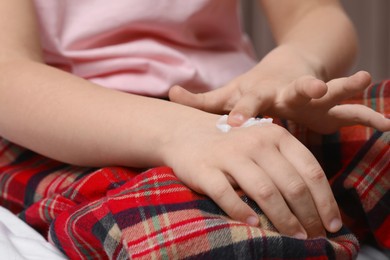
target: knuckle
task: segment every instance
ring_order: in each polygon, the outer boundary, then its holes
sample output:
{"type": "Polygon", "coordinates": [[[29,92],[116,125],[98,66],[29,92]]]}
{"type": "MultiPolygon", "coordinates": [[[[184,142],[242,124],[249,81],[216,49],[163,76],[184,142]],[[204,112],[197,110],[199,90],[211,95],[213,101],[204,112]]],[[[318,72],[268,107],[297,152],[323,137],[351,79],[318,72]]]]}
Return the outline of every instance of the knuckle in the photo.
{"type": "Polygon", "coordinates": [[[206,110],[207,106],[207,96],[203,93],[199,93],[195,94],[195,96],[197,98],[193,99],[198,101],[198,108],[202,110],[206,110]]]}
{"type": "Polygon", "coordinates": [[[284,217],[280,217],[279,221],[282,223],[283,227],[282,226],[283,230],[286,230],[289,234],[293,235],[295,233],[294,230],[299,230],[300,225],[299,224],[298,220],[291,214],[287,215],[289,216],[284,217]]]}
{"type": "Polygon", "coordinates": [[[253,138],[251,143],[259,143],[262,145],[269,145],[269,144],[271,140],[275,142],[275,141],[279,143],[288,138],[291,138],[292,135],[284,128],[278,125],[274,124],[266,124],[261,127],[256,127],[250,128],[248,129],[253,129],[254,132],[255,130],[257,134],[262,134],[260,135],[264,138],[260,138],[256,139],[256,142],[253,142],[253,138]]]}
{"type": "Polygon", "coordinates": [[[276,195],[277,192],[276,189],[269,185],[260,185],[262,186],[258,186],[258,187],[255,194],[256,198],[260,199],[260,200],[264,201],[268,200],[276,195]]]}
{"type": "Polygon", "coordinates": [[[337,209],[337,205],[336,201],[332,198],[327,198],[329,199],[323,199],[319,201],[318,200],[317,206],[318,204],[317,208],[324,210],[323,211],[331,213],[331,210],[333,210],[337,209]]]}
{"type": "Polygon", "coordinates": [[[360,121],[360,123],[367,126],[372,126],[376,124],[374,124],[375,122],[375,117],[372,117],[368,118],[362,118],[360,121]]]}
{"type": "Polygon", "coordinates": [[[308,179],[314,183],[320,183],[326,180],[326,176],[323,170],[318,166],[314,166],[316,167],[312,167],[312,168],[308,173],[307,175],[308,179]]]}
{"type": "Polygon", "coordinates": [[[275,136],[280,140],[284,139],[285,138],[291,138],[292,135],[291,134],[288,130],[282,127],[275,125],[273,125],[273,127],[272,131],[275,136]]]}
{"type": "Polygon", "coordinates": [[[229,186],[227,185],[217,185],[211,190],[209,195],[216,201],[220,201],[226,197],[229,193],[229,186]]]}
{"type": "Polygon", "coordinates": [[[301,181],[293,181],[288,185],[287,196],[289,196],[289,198],[294,200],[295,199],[302,197],[306,194],[307,194],[309,190],[305,183],[301,181]]]}
{"type": "Polygon", "coordinates": [[[307,230],[311,230],[315,229],[320,228],[322,227],[322,223],[321,220],[317,217],[307,217],[306,219],[302,220],[302,224],[305,228],[307,230]]]}
{"type": "MultiPolygon", "coordinates": [[[[245,206],[244,202],[240,203],[235,203],[229,207],[228,211],[226,210],[227,213],[232,217],[236,219],[240,219],[243,214],[244,210],[244,206],[245,206]]],[[[244,221],[245,221],[245,219],[241,220],[244,221]]]]}

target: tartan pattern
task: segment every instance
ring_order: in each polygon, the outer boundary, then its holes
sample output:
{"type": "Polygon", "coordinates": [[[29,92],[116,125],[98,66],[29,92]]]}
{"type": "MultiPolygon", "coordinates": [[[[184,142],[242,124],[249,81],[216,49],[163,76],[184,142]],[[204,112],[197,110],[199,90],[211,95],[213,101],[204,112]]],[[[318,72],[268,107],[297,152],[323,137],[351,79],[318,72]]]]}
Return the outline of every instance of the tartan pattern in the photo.
{"type": "Polygon", "coordinates": [[[286,258],[297,259],[311,258],[320,259],[326,256],[336,256],[340,259],[350,259],[358,249],[358,241],[345,228],[331,239],[322,238],[304,241],[282,236],[278,233],[254,203],[243,195],[243,199],[256,209],[261,217],[261,228],[254,228],[242,223],[231,220],[210,200],[193,192],[182,184],[168,167],[162,167],[149,170],[133,178],[120,187],[108,191],[106,197],[91,203],[81,204],[65,214],[59,216],[55,219],[50,231],[50,239],[58,246],[68,253],[75,259],[84,257],[97,258],[104,252],[109,253],[107,257],[116,259],[129,255],[131,259],[164,259],[187,258],[218,259],[222,258],[233,259],[252,259],[271,258],[282,259],[286,258]],[[64,227],[63,223],[70,220],[73,227],[64,227]],[[91,232],[95,235],[81,233],[91,232]]]}
{"type": "MultiPolygon", "coordinates": [[[[372,237],[382,246],[390,249],[389,185],[390,179],[389,152],[390,132],[381,133],[365,127],[348,127],[333,135],[322,136],[314,134],[302,127],[288,122],[280,121],[296,136],[309,147],[321,162],[330,178],[330,182],[342,212],[345,225],[339,232],[324,238],[301,240],[281,235],[272,225],[254,202],[241,193],[242,199],[255,209],[261,220],[260,227],[255,228],[228,218],[213,201],[190,190],[178,180],[170,168],[164,167],[142,170],[119,167],[109,167],[98,169],[71,166],[43,157],[0,138],[0,204],[8,208],[48,238],[51,242],[72,259],[177,259],[181,258],[198,259],[354,259],[359,249],[359,242],[372,237]]],[[[361,95],[353,98],[348,102],[366,104],[390,117],[390,80],[373,86],[361,95]]]]}
{"type": "Polygon", "coordinates": [[[341,171],[332,184],[336,198],[339,198],[339,204],[344,210],[346,222],[363,241],[366,236],[372,235],[376,238],[377,242],[386,248],[390,248],[390,218],[389,214],[390,210],[390,194],[389,190],[390,186],[390,132],[382,133],[376,132],[365,144],[361,150],[356,155],[347,167],[341,171]]]}

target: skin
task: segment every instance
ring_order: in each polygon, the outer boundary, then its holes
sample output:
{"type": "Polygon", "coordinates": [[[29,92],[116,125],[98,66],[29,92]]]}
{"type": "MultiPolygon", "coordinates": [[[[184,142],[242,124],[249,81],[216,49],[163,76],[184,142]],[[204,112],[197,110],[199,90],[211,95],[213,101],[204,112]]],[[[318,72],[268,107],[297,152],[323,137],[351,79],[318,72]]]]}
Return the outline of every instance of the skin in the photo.
{"type": "MultiPolygon", "coordinates": [[[[117,165],[137,167],[170,166],[181,180],[192,189],[210,197],[232,218],[255,226],[259,223],[256,213],[238,197],[233,188],[239,187],[258,204],[281,233],[301,238],[321,236],[326,231],[335,232],[341,227],[340,214],[323,170],[310,152],[285,129],[273,124],[261,127],[234,128],[228,133],[223,133],[215,127],[219,112],[231,111],[229,116],[230,124],[237,126],[247,117],[264,111],[272,115],[288,116],[293,119],[301,118],[290,108],[300,108],[308,118],[316,118],[319,114],[345,114],[344,117],[328,117],[336,122],[329,131],[346,124],[364,124],[385,130],[390,128],[389,122],[383,119],[368,119],[381,116],[373,111],[353,107],[337,113],[339,100],[364,89],[370,81],[367,73],[360,73],[350,78],[341,78],[325,83],[325,74],[330,77],[350,63],[349,46],[341,46],[344,42],[335,41],[317,46],[317,41],[322,42],[319,34],[309,39],[302,31],[314,27],[312,20],[319,15],[318,19],[327,15],[336,16],[326,22],[339,22],[337,31],[329,31],[331,39],[344,35],[351,30],[351,26],[339,8],[336,1],[290,1],[272,0],[261,2],[269,18],[279,46],[260,62],[256,67],[234,80],[218,92],[210,92],[203,95],[194,95],[178,87],[171,88],[170,97],[174,102],[134,95],[104,88],[65,72],[43,64],[35,15],[31,2],[24,0],[1,0],[0,5],[0,114],[0,135],[18,144],[49,157],[71,164],[85,166],[98,166],[117,165]],[[286,71],[284,78],[280,78],[280,71],[286,71]],[[349,120],[349,113],[353,113],[353,120],[349,120]],[[212,99],[216,100],[217,106],[211,104],[212,99]],[[286,60],[295,67],[286,66],[286,60]],[[189,98],[194,98],[196,102],[190,103],[189,98]],[[305,52],[298,51],[302,46],[305,52]],[[285,4],[286,8],[277,9],[285,4]],[[332,2],[329,7],[325,2],[332,2]]],[[[310,125],[319,127],[323,123],[310,119],[310,125]]]]}
{"type": "Polygon", "coordinates": [[[229,113],[228,123],[233,126],[239,126],[249,118],[262,114],[289,119],[302,124],[319,133],[327,134],[337,131],[340,127],[357,124],[361,124],[372,127],[382,131],[390,131],[390,122],[380,114],[362,105],[338,105],[342,101],[364,90],[370,85],[371,79],[369,73],[362,71],[349,77],[337,78],[345,73],[353,61],[357,47],[354,29],[342,10],[338,1],[319,0],[311,1],[280,1],[264,0],[260,2],[265,10],[278,46],[262,59],[253,69],[233,80],[225,86],[214,91],[197,94],[193,94],[178,86],[172,87],[169,94],[170,100],[215,113],[229,113]]]}

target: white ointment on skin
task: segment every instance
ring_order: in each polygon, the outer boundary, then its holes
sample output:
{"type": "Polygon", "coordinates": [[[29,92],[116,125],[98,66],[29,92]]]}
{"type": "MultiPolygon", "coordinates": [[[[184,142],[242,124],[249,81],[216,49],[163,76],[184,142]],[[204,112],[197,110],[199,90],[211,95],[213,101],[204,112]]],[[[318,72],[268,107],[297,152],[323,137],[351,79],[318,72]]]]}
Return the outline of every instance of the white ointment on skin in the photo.
{"type": "MultiPolygon", "coordinates": [[[[253,126],[255,125],[260,126],[264,124],[269,124],[273,122],[273,119],[271,118],[252,118],[254,117],[250,118],[239,127],[248,127],[253,126]]],[[[228,125],[227,123],[228,115],[223,115],[217,120],[216,127],[223,132],[229,132],[232,127],[233,126],[228,125]]]]}

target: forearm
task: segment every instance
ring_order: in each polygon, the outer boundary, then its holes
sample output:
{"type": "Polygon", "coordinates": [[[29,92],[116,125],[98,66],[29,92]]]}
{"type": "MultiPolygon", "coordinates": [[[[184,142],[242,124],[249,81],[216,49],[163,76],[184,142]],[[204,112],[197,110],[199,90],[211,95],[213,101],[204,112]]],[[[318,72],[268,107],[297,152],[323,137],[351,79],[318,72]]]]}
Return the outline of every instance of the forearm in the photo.
{"type": "Polygon", "coordinates": [[[281,70],[285,69],[289,70],[293,69],[289,73],[309,73],[318,78],[325,80],[325,81],[342,75],[347,71],[354,60],[357,50],[357,43],[356,34],[353,25],[345,14],[340,6],[333,1],[329,4],[324,3],[315,7],[308,7],[307,10],[303,10],[292,17],[287,25],[280,26],[276,20],[281,18],[274,15],[269,18],[278,47],[268,55],[267,63],[276,57],[274,63],[277,62],[277,67],[281,70]],[[286,55],[287,51],[292,53],[286,55]],[[311,68],[309,72],[307,68],[311,68]]]}
{"type": "Polygon", "coordinates": [[[47,156],[73,164],[93,166],[112,165],[122,165],[140,167],[160,165],[164,163],[159,148],[164,146],[174,134],[178,122],[185,124],[188,119],[196,120],[200,113],[207,114],[197,110],[161,100],[132,95],[112,90],[106,89],[62,71],[51,68],[45,65],[31,62],[17,62],[0,65],[0,135],[14,142],[47,156]]]}

